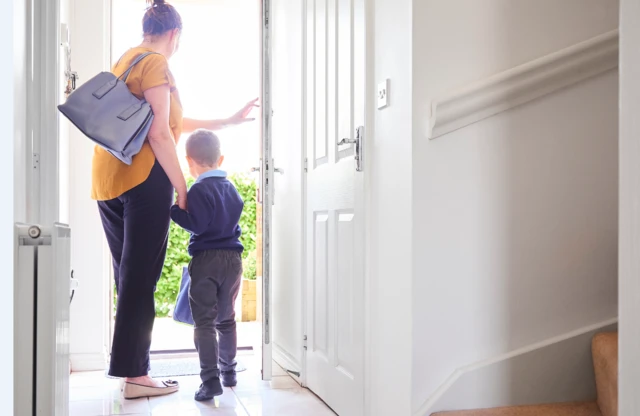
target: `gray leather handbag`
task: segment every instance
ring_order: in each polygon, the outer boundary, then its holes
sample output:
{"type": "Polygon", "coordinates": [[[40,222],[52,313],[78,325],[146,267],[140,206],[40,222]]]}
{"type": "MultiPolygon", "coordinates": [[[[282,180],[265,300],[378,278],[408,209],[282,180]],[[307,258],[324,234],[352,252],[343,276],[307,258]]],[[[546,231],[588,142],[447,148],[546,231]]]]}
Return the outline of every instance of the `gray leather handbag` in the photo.
{"type": "Polygon", "coordinates": [[[126,81],[133,67],[146,57],[156,52],[146,52],[137,57],[125,72],[118,77],[110,72],[103,72],[90,79],[71,94],[64,103],[58,106],[59,111],[90,139],[127,165],[131,165],[133,156],[139,153],[146,139],[154,117],[150,104],[134,96],[127,87],[126,81]]]}

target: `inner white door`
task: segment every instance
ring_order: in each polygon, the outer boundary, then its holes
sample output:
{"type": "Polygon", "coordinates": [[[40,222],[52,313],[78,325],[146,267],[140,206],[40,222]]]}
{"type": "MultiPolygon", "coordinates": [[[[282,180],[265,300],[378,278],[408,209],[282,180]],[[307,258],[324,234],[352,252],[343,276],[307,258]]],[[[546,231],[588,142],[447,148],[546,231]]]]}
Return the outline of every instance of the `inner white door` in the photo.
{"type": "Polygon", "coordinates": [[[363,173],[356,170],[356,146],[352,144],[339,145],[340,140],[353,141],[365,120],[365,0],[306,0],[305,55],[306,76],[305,87],[307,172],[306,249],[307,272],[306,277],[306,333],[307,337],[306,370],[307,386],[340,415],[362,415],[364,407],[363,363],[364,359],[364,234],[363,173]]]}
{"type": "Polygon", "coordinates": [[[276,169],[273,186],[272,230],[272,245],[271,262],[272,272],[273,360],[292,375],[302,375],[301,379],[304,383],[303,364],[303,318],[302,309],[304,253],[303,234],[304,221],[303,208],[304,165],[303,94],[303,24],[304,0],[271,0],[272,40],[272,105],[273,115],[271,124],[273,143],[272,150],[273,164],[276,169]]]}

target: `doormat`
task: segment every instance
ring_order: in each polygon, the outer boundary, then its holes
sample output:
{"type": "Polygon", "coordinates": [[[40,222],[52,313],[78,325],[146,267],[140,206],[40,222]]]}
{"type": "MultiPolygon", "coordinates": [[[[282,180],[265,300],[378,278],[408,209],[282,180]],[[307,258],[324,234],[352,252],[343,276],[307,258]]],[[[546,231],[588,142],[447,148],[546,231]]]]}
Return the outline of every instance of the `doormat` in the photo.
{"type": "MultiPolygon", "coordinates": [[[[149,375],[153,377],[173,377],[199,375],[200,373],[200,364],[198,358],[194,356],[194,358],[169,359],[163,360],[153,360],[151,363],[151,370],[149,375]]],[[[236,368],[236,372],[242,372],[246,370],[246,367],[239,361],[236,368]]]]}

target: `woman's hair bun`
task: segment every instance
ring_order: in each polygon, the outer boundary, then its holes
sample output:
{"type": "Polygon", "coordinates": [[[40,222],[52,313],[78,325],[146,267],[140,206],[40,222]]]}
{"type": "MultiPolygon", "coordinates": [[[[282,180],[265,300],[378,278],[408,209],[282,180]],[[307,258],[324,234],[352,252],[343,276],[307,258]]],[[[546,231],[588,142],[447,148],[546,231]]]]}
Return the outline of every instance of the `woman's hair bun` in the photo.
{"type": "Polygon", "coordinates": [[[181,17],[175,8],[164,0],[147,0],[148,7],[143,18],[143,34],[146,36],[151,36],[160,35],[175,29],[182,30],[182,21],[181,17]]]}

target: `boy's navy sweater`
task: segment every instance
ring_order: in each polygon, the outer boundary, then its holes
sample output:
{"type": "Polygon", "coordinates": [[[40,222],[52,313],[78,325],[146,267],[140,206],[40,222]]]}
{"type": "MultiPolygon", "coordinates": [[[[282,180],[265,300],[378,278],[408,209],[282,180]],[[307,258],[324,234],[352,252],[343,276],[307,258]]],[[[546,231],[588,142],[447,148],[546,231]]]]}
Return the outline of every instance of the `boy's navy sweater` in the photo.
{"type": "Polygon", "coordinates": [[[239,222],[243,209],[244,203],[235,187],[226,177],[226,172],[214,170],[205,173],[192,185],[187,194],[187,212],[174,205],[171,210],[171,217],[174,222],[192,234],[188,248],[189,254],[193,256],[199,252],[213,249],[222,250],[243,251],[243,247],[240,242],[241,230],[239,222]]]}

